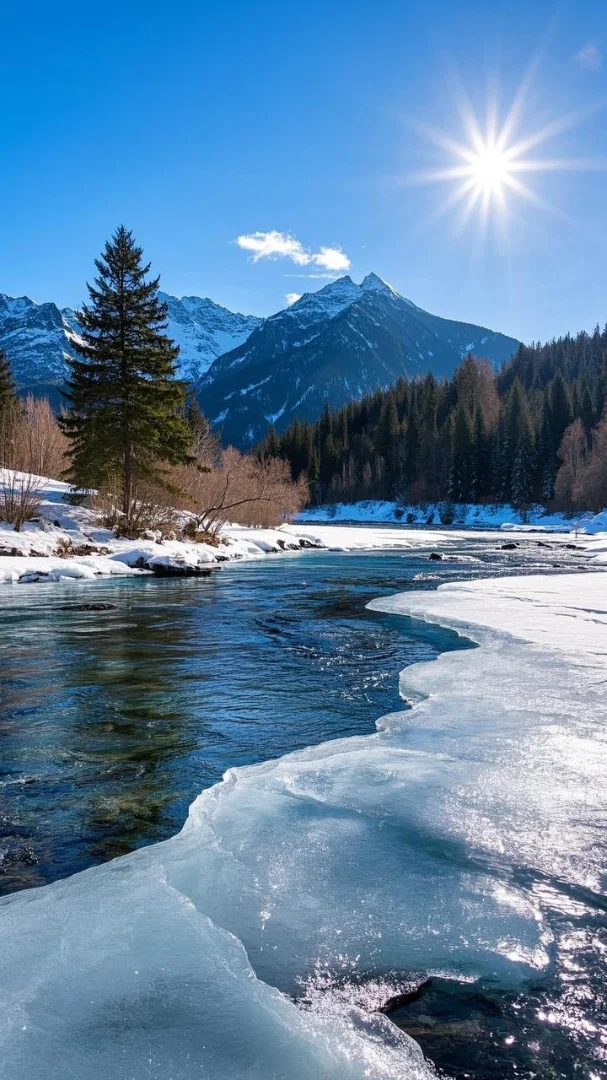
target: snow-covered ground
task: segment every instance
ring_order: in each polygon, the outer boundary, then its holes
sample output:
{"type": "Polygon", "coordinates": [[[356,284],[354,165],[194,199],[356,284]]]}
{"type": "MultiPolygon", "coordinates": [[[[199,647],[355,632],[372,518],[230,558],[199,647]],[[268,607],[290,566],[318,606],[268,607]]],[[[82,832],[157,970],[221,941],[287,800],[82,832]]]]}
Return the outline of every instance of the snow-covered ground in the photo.
{"type": "MultiPolygon", "coordinates": [[[[203,568],[236,559],[248,559],[314,544],[307,537],[307,531],[249,528],[232,525],[222,528],[218,544],[185,542],[161,537],[152,533],[147,539],[130,540],[116,537],[113,531],[100,526],[98,515],[85,507],[72,505],[65,501],[70,492],[69,485],[42,477],[34,479],[42,501],[35,520],[24,524],[18,533],[6,523],[0,522],[0,583],[24,583],[40,580],[83,579],[114,575],[135,575],[144,572],[152,572],[155,565],[172,569],[203,568]]],[[[8,480],[8,472],[0,470],[0,485],[8,480]]]]}
{"type": "MultiPolygon", "coordinates": [[[[465,536],[477,535],[467,527],[465,533],[452,529],[408,528],[403,522],[388,528],[373,528],[339,524],[319,524],[311,518],[274,529],[267,529],[228,525],[221,529],[218,544],[192,543],[152,535],[147,539],[129,540],[116,537],[112,531],[100,526],[98,516],[89,509],[64,501],[71,490],[66,483],[37,477],[36,482],[43,499],[35,521],[25,523],[19,532],[0,521],[0,584],[73,579],[78,580],[114,575],[133,575],[154,570],[154,566],[169,569],[200,569],[236,559],[254,559],[267,555],[313,547],[344,551],[357,550],[423,548],[445,550],[465,536]]],[[[607,562],[607,513],[580,527],[576,541],[584,546],[589,556],[607,562]]],[[[559,534],[552,536],[556,522],[533,527],[545,533],[547,524],[552,525],[545,539],[559,540],[559,534]]],[[[526,531],[529,526],[508,525],[502,513],[501,526],[526,531]]],[[[485,529],[483,518],[467,523],[485,529]]],[[[0,485],[8,475],[0,470],[0,485]]]]}
{"type": "MultiPolygon", "coordinates": [[[[604,889],[604,786],[607,769],[607,574],[599,572],[572,576],[513,578],[443,586],[438,592],[408,593],[372,603],[377,610],[411,614],[455,628],[479,642],[479,649],[452,652],[405,670],[401,692],[415,707],[383,718],[373,735],[336,740],[251,767],[234,769],[192,804],[187,823],[179,836],[44,888],[12,896],[0,907],[1,1004],[0,1041],[4,1071],[14,1080],[40,1075],[42,1061],[45,1080],[83,1080],[180,1078],[275,1080],[429,1080],[432,1075],[412,1041],[381,1015],[348,1002],[365,1000],[370,1010],[402,985],[394,973],[437,973],[467,980],[485,976],[510,987],[557,964],[562,953],[576,972],[576,934],[562,935],[563,914],[604,889]],[[303,993],[311,1007],[302,1011],[291,998],[303,993]]],[[[591,946],[584,941],[584,966],[591,962],[591,946]]]]}
{"type": "Polygon", "coordinates": [[[596,516],[590,512],[571,516],[560,513],[548,513],[539,505],[531,509],[523,519],[520,512],[509,504],[457,504],[447,508],[445,504],[433,503],[405,506],[392,501],[371,500],[354,503],[339,503],[309,508],[299,513],[298,522],[399,523],[413,525],[428,525],[439,526],[446,523],[445,514],[453,515],[452,525],[461,528],[496,529],[539,528],[543,531],[586,532],[607,531],[607,510],[596,516]]]}

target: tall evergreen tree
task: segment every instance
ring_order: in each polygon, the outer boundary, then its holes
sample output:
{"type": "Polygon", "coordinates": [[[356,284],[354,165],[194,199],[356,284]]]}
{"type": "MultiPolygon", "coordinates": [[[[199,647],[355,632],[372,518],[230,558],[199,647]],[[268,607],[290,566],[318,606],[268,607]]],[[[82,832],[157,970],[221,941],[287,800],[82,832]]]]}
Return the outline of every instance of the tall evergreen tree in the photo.
{"type": "Polygon", "coordinates": [[[386,398],[383,405],[377,428],[376,449],[383,458],[386,469],[386,480],[387,488],[383,494],[391,496],[394,484],[398,482],[399,443],[400,427],[395,398],[393,394],[389,394],[386,398]]]}
{"type": "Polygon", "coordinates": [[[518,379],[513,383],[508,402],[506,421],[511,456],[510,463],[510,497],[513,505],[524,510],[532,502],[536,467],[535,442],[532,418],[525,392],[518,379]]]}
{"type": "Polygon", "coordinates": [[[540,497],[543,502],[550,502],[554,496],[554,486],[556,475],[556,456],[549,409],[546,404],[543,409],[539,440],[540,490],[540,497]]]}
{"type": "Polygon", "coordinates": [[[518,443],[512,469],[511,490],[512,505],[526,512],[533,499],[535,462],[534,448],[529,430],[524,430],[518,443]]]}
{"type": "Polygon", "coordinates": [[[142,250],[135,242],[131,232],[121,225],[95,263],[98,273],[93,286],[88,285],[90,301],[78,315],[83,342],[77,354],[68,361],[70,370],[67,389],[68,413],[60,422],[71,443],[71,467],[67,475],[78,488],[103,486],[111,481],[120,483],[123,513],[129,518],[136,495],[136,484],[143,481],[162,481],[168,466],[188,461],[191,434],[183,414],[186,386],[175,378],[175,364],[179,350],[164,333],[168,309],[158,298],[159,279],[146,280],[151,265],[142,263],[142,250]]]}
{"type": "Polygon", "coordinates": [[[19,404],[9,362],[0,349],[0,466],[8,464],[13,440],[15,421],[18,414],[19,404]]]}
{"type": "Polygon", "coordinates": [[[2,350],[0,350],[0,414],[8,410],[14,409],[17,404],[17,395],[10,365],[8,360],[2,350]]]}
{"type": "Polygon", "coordinates": [[[472,500],[476,501],[489,493],[490,487],[491,461],[490,445],[481,408],[477,408],[474,415],[473,430],[473,442],[472,463],[471,496],[472,500]]]}
{"type": "Polygon", "coordinates": [[[553,436],[556,449],[560,445],[565,429],[572,423],[574,416],[571,394],[560,370],[556,374],[550,388],[550,407],[553,436]]]}
{"type": "Polygon", "coordinates": [[[472,492],[473,481],[474,443],[472,423],[468,409],[464,403],[460,403],[457,408],[453,432],[452,462],[448,488],[448,496],[454,501],[463,502],[468,500],[472,492]]]}

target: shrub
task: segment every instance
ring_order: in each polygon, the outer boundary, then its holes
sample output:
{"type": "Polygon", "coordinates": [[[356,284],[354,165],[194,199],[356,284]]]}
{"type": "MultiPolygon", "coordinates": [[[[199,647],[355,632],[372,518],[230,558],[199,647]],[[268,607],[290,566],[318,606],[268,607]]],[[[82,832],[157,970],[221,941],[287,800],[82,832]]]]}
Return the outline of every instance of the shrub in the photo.
{"type": "Polygon", "coordinates": [[[438,513],[441,524],[446,525],[452,525],[455,518],[455,507],[453,503],[447,502],[441,502],[438,506],[438,513]]]}
{"type": "Polygon", "coordinates": [[[15,531],[19,531],[24,523],[35,518],[43,499],[42,488],[39,478],[27,473],[22,473],[9,469],[4,469],[0,474],[0,519],[12,525],[15,531]]]}

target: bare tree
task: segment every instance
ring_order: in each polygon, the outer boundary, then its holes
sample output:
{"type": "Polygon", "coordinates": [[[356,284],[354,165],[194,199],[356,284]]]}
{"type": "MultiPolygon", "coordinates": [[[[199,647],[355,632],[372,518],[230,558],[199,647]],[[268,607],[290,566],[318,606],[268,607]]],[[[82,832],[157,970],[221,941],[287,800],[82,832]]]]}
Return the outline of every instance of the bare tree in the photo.
{"type": "Polygon", "coordinates": [[[582,421],[578,418],[566,428],[559,448],[558,455],[562,463],[556,476],[554,501],[557,508],[566,510],[576,508],[578,482],[584,463],[587,451],[587,439],[582,421]]]}
{"type": "Polygon", "coordinates": [[[292,481],[288,463],[273,458],[260,461],[253,456],[245,455],[231,447],[222,453],[215,467],[205,472],[198,470],[183,470],[177,478],[185,492],[185,500],[181,505],[193,511],[194,517],[190,531],[204,533],[215,536],[223,525],[229,521],[245,525],[272,526],[293,517],[307,501],[307,485],[303,479],[296,483],[292,481]]]}
{"type": "Polygon", "coordinates": [[[36,399],[32,395],[28,395],[15,421],[7,464],[12,468],[41,477],[60,478],[67,465],[67,440],[60,430],[57,419],[48,399],[36,399]]]}
{"type": "Polygon", "coordinates": [[[577,474],[573,493],[576,505],[580,508],[593,510],[599,512],[607,507],[607,417],[599,425],[593,434],[592,449],[577,474]]]}

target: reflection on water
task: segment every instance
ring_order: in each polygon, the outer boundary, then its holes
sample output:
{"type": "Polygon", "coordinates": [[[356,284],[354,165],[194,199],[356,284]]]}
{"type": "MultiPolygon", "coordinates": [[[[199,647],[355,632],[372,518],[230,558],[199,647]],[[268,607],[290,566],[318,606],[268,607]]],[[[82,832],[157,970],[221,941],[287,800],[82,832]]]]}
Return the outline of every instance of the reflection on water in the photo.
{"type": "Polygon", "coordinates": [[[514,554],[501,552],[499,539],[468,545],[461,561],[430,562],[426,553],[305,554],[226,568],[207,580],[117,579],[89,584],[12,586],[1,590],[0,687],[0,892],[42,884],[177,832],[186,818],[188,806],[201,789],[218,781],[228,767],[249,764],[327,739],[371,731],[378,717],[399,707],[398,674],[402,667],[464,644],[450,632],[364,610],[369,599],[407,588],[428,588],[450,578],[537,568],[544,553],[537,545],[525,544],[514,554]]]}
{"type": "Polygon", "coordinates": [[[408,620],[390,620],[363,610],[371,596],[404,587],[408,568],[401,557],[316,557],[311,555],[225,569],[213,579],[184,581],[116,580],[88,585],[15,586],[2,592],[0,675],[2,683],[0,712],[2,819],[0,891],[41,884],[173,834],[182,826],[189,804],[201,789],[218,781],[226,768],[265,759],[331,737],[371,730],[377,716],[398,706],[398,669],[416,660],[429,658],[458,640],[440,631],[421,638],[405,628],[408,620]],[[77,610],[93,600],[105,610],[77,610]]]}
{"type": "MultiPolygon", "coordinates": [[[[177,832],[199,790],[218,781],[227,768],[266,759],[322,740],[371,731],[378,717],[403,707],[398,695],[398,672],[410,663],[432,659],[440,650],[467,647],[457,636],[439,628],[364,610],[369,599],[408,588],[431,588],[448,579],[546,569],[558,561],[560,569],[580,568],[579,554],[523,543],[515,553],[501,551],[499,539],[467,542],[463,560],[429,561],[427,553],[307,554],[226,567],[208,580],[125,579],[94,583],[18,586],[0,590],[0,892],[42,884],[177,832]],[[80,610],[93,602],[102,610],[80,610]]],[[[587,903],[581,897],[553,915],[554,959],[549,976],[521,994],[504,994],[499,987],[434,979],[418,998],[392,1013],[393,1019],[413,1034],[446,1075],[496,1080],[502,1077],[601,1077],[607,944],[605,911],[593,894],[587,903]]]]}

